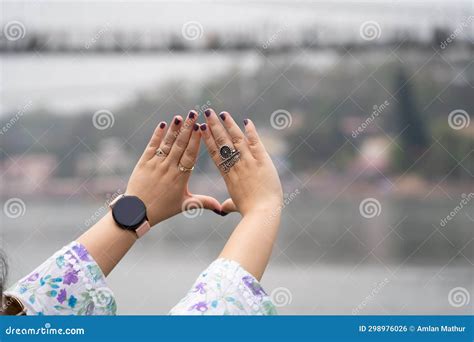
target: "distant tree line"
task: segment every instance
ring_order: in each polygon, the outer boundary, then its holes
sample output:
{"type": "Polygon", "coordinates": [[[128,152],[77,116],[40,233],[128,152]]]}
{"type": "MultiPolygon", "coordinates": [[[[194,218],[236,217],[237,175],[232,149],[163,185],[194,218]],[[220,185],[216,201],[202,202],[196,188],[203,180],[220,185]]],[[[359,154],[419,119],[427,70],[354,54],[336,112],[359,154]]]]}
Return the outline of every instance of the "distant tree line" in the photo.
{"type": "MultiPolygon", "coordinates": [[[[321,166],[333,172],[345,173],[358,153],[357,149],[367,137],[375,135],[391,137],[397,143],[393,149],[390,170],[392,174],[415,173],[431,179],[471,180],[474,173],[474,136],[463,130],[454,130],[448,124],[448,114],[454,109],[463,108],[472,115],[474,100],[469,82],[446,87],[456,75],[449,65],[436,56],[425,65],[426,55],[419,53],[412,55],[399,50],[403,64],[388,51],[375,62],[366,57],[370,55],[344,55],[336,67],[323,71],[281,58],[262,58],[263,65],[252,74],[241,73],[237,67],[220,78],[210,79],[192,92],[179,91],[183,80],[177,80],[155,90],[152,95],[144,93],[134,101],[120,108],[113,109],[116,124],[105,130],[96,130],[92,123],[93,110],[73,116],[59,116],[44,110],[24,115],[14,127],[0,138],[1,149],[10,155],[27,153],[43,153],[45,147],[63,161],[56,173],[61,176],[72,176],[79,152],[88,152],[87,148],[78,144],[77,136],[93,148],[105,137],[118,136],[123,142],[123,147],[135,153],[143,148],[155,125],[161,120],[168,120],[175,114],[187,114],[176,112],[180,107],[201,110],[210,106],[218,110],[229,110],[238,121],[250,116],[263,131],[288,145],[284,156],[294,171],[315,170],[321,166]],[[343,127],[348,116],[362,123],[370,115],[374,106],[389,100],[390,106],[380,114],[366,131],[355,139],[343,127]],[[292,113],[292,126],[282,130],[274,129],[270,123],[271,114],[277,109],[284,109],[292,113]],[[31,136],[40,137],[48,127],[49,131],[41,140],[41,145],[35,143],[31,136]],[[435,75],[441,70],[449,76],[441,81],[435,75]],[[442,102],[435,97],[442,92],[442,102]]],[[[461,70],[469,65],[470,61],[457,62],[461,70]]],[[[4,126],[15,113],[3,118],[0,123],[4,126]]],[[[7,158],[3,152],[0,158],[7,158]]]]}
{"type": "MultiPolygon", "coordinates": [[[[246,31],[218,31],[204,32],[202,26],[195,27],[192,36],[188,36],[184,30],[180,33],[159,31],[153,32],[135,32],[131,31],[121,32],[112,31],[107,24],[93,32],[83,33],[64,31],[43,31],[21,32],[24,36],[12,38],[4,33],[0,36],[0,54],[13,53],[27,53],[98,54],[120,54],[124,52],[131,53],[187,52],[200,51],[235,51],[258,50],[264,54],[285,53],[302,49],[315,50],[329,49],[343,51],[351,50],[382,49],[395,48],[402,44],[423,49],[430,49],[434,47],[441,51],[451,33],[448,28],[435,28],[429,40],[411,31],[384,32],[384,36],[377,39],[364,40],[359,37],[348,38],[344,40],[339,38],[321,40],[319,36],[320,30],[317,26],[303,30],[297,34],[283,28],[262,30],[258,32],[246,31]]],[[[474,48],[473,42],[459,37],[452,41],[451,45],[463,45],[470,49],[474,48]]]]}

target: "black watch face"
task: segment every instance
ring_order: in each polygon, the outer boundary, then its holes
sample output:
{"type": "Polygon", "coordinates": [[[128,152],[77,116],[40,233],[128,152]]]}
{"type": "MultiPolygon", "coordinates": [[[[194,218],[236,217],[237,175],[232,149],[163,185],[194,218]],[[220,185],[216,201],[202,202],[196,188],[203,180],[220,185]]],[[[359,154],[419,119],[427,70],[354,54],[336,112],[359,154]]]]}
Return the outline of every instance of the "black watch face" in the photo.
{"type": "Polygon", "coordinates": [[[146,208],[144,204],[138,197],[132,196],[126,196],[121,199],[113,206],[112,210],[112,214],[114,219],[117,223],[121,227],[128,230],[135,230],[147,219],[146,214],[146,208]]]}

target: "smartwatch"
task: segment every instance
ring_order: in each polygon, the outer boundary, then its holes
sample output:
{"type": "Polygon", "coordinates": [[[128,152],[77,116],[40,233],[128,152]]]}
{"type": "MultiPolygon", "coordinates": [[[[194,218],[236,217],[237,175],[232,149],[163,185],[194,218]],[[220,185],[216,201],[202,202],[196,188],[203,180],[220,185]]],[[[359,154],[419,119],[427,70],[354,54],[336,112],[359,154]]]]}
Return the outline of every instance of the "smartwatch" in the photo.
{"type": "Polygon", "coordinates": [[[122,229],[135,232],[139,239],[141,237],[151,229],[146,213],[146,207],[142,200],[135,196],[128,196],[121,194],[114,199],[109,205],[112,210],[112,216],[117,225],[122,229]]]}

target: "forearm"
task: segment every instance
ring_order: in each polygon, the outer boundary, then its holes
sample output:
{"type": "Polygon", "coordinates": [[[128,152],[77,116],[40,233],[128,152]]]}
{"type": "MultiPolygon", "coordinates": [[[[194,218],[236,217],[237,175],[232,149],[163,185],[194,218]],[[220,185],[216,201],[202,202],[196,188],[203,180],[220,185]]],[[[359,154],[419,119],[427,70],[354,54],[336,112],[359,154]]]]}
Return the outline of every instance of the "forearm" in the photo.
{"type": "Polygon", "coordinates": [[[138,236],[133,232],[124,230],[119,228],[113,219],[110,210],[104,217],[87,231],[79,237],[76,241],[83,245],[94,259],[101,269],[103,273],[107,276],[124,256],[136,241],[138,236]]]}
{"type": "Polygon", "coordinates": [[[266,209],[252,212],[245,215],[235,229],[221,252],[220,257],[234,260],[240,263],[243,268],[260,280],[268,263],[277,235],[280,223],[280,211],[278,207],[273,209],[266,209]]]}

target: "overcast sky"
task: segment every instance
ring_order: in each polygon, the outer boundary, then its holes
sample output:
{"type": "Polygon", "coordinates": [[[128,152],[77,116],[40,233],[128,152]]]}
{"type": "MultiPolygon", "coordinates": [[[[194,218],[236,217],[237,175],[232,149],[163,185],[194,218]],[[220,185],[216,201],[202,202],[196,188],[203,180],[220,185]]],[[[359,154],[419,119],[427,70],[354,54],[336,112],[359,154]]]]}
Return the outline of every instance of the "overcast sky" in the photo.
{"type": "MultiPolygon", "coordinates": [[[[278,1],[265,0],[255,1],[236,0],[216,1],[116,1],[111,0],[91,1],[64,0],[58,1],[0,1],[0,27],[13,20],[21,21],[26,28],[26,34],[35,30],[50,31],[67,31],[71,36],[76,34],[86,37],[93,37],[104,24],[112,31],[132,32],[152,29],[181,32],[182,25],[189,21],[197,21],[203,26],[204,34],[214,31],[245,30],[258,33],[263,26],[271,33],[285,26],[285,34],[307,27],[321,26],[325,38],[337,40],[340,36],[350,40],[359,39],[359,26],[365,21],[375,21],[380,24],[383,38],[400,28],[420,37],[431,38],[433,26],[457,27],[466,16],[474,15],[473,7],[474,1],[411,1],[407,0],[387,1],[304,1],[300,0],[278,1]]],[[[34,107],[55,108],[61,112],[71,114],[82,108],[96,105],[113,106],[122,101],[129,101],[137,91],[162,84],[171,78],[188,77],[194,79],[230,68],[233,59],[212,55],[205,58],[193,56],[182,56],[170,58],[163,56],[95,56],[78,59],[71,56],[39,56],[38,55],[0,56],[1,76],[0,96],[1,100],[0,116],[8,111],[21,107],[29,100],[33,100],[34,107]]],[[[461,35],[474,33],[472,25],[470,29],[463,29],[461,35]]],[[[246,61],[239,61],[240,65],[246,61]]]]}
{"type": "Polygon", "coordinates": [[[256,25],[269,22],[306,25],[317,21],[343,24],[363,20],[378,20],[388,24],[409,24],[418,23],[423,26],[430,22],[447,23],[463,16],[473,15],[473,1],[467,0],[412,1],[406,0],[339,1],[265,0],[253,1],[237,0],[215,1],[117,1],[112,0],[90,1],[73,1],[69,0],[53,1],[7,1],[1,0],[2,12],[1,21],[21,20],[28,28],[89,30],[108,23],[114,28],[135,29],[162,26],[179,28],[187,20],[198,20],[206,27],[239,25],[237,26],[256,25]]]}

